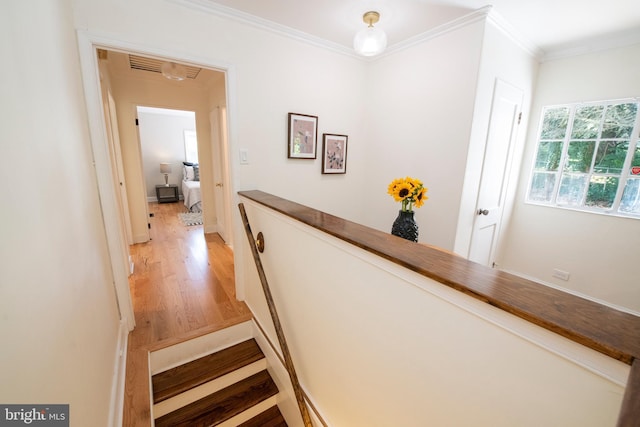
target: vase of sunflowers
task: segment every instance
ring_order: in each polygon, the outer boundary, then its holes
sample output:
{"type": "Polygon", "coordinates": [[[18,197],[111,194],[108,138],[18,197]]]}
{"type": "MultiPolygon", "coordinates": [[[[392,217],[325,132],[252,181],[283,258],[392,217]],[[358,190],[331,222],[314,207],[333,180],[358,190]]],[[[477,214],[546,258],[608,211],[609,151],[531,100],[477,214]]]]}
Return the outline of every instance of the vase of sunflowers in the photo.
{"type": "Polygon", "coordinates": [[[388,193],[393,197],[395,201],[401,202],[401,209],[392,226],[391,234],[398,236],[411,241],[418,242],[419,227],[414,218],[414,208],[420,208],[428,198],[426,195],[428,189],[423,184],[420,180],[409,177],[395,179],[388,185],[388,193]]]}

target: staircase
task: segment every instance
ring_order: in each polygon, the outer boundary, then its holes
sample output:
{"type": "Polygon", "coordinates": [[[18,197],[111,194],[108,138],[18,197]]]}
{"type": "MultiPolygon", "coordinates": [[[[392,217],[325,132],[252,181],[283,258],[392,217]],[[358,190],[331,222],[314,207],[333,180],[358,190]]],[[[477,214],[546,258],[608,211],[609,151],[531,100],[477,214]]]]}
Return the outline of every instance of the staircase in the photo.
{"type": "Polygon", "coordinates": [[[243,427],[287,427],[286,423],[276,404],[277,387],[268,372],[265,356],[253,338],[222,350],[152,376],[153,410],[156,427],[200,426],[243,427]]]}

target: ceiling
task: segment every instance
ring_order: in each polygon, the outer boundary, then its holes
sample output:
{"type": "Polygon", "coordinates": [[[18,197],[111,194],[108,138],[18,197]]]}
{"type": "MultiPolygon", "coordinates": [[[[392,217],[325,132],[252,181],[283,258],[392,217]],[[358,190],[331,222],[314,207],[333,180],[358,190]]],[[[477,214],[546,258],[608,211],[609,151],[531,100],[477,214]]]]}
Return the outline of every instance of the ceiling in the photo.
{"type": "MultiPolygon", "coordinates": [[[[381,13],[380,22],[376,25],[387,33],[390,47],[409,38],[423,33],[489,5],[485,0],[260,0],[199,0],[200,4],[206,3],[220,10],[235,10],[309,34],[342,46],[351,49],[354,34],[363,27],[362,16],[365,11],[374,10],[381,13]]],[[[624,41],[640,42],[640,0],[492,0],[493,12],[511,27],[516,36],[528,46],[543,53],[574,48],[606,39],[614,43],[624,41]]],[[[194,0],[182,0],[187,3],[194,0]]]]}
{"type": "Polygon", "coordinates": [[[178,84],[183,87],[188,86],[196,86],[204,89],[217,83],[219,80],[224,79],[224,73],[219,71],[186,65],[187,71],[187,78],[180,82],[168,80],[161,75],[161,66],[165,61],[148,57],[113,51],[108,51],[99,49],[99,57],[106,62],[110,74],[115,77],[128,79],[137,78],[171,84],[178,84]]]}

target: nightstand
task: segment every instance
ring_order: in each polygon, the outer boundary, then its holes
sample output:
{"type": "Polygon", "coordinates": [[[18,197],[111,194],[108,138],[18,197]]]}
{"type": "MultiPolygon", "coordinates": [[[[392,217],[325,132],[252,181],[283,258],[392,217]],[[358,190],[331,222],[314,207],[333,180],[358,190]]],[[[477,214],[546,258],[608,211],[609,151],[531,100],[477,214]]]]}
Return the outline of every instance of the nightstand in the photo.
{"type": "Polygon", "coordinates": [[[168,185],[170,186],[162,185],[156,185],[156,194],[158,203],[162,203],[177,202],[179,201],[178,186],[176,185],[168,185]]]}

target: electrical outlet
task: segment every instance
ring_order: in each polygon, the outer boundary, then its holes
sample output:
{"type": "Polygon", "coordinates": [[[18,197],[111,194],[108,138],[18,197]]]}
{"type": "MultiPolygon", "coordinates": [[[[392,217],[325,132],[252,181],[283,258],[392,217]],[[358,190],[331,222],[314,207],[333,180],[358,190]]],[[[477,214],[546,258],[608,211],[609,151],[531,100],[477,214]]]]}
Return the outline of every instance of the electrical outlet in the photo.
{"type": "Polygon", "coordinates": [[[559,269],[554,269],[553,272],[552,276],[559,279],[566,281],[568,281],[570,276],[570,273],[559,269]]]}

